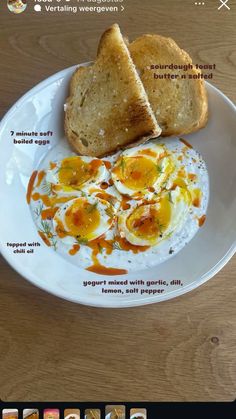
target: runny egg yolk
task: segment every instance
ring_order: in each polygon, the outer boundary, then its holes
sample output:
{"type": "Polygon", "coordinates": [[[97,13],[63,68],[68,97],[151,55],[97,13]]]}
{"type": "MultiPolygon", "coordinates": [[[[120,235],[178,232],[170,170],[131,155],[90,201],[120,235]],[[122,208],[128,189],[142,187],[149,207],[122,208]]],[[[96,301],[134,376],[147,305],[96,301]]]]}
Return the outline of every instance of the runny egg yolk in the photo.
{"type": "Polygon", "coordinates": [[[73,188],[75,189],[78,188],[96,174],[99,167],[101,166],[102,162],[99,160],[94,159],[89,163],[86,162],[79,157],[72,157],[68,158],[65,158],[61,163],[58,176],[59,178],[59,183],[73,188]]]}
{"type": "Polygon", "coordinates": [[[65,220],[66,226],[69,231],[69,234],[73,236],[78,236],[81,238],[86,238],[88,239],[91,234],[98,228],[100,221],[100,214],[97,208],[96,204],[91,204],[85,201],[81,200],[77,200],[71,207],[69,207],[65,213],[65,220]]]}
{"type": "Polygon", "coordinates": [[[160,201],[159,206],[156,204],[142,205],[136,208],[127,219],[127,228],[131,231],[138,237],[145,238],[149,240],[155,239],[162,234],[162,233],[167,227],[170,222],[171,216],[171,208],[169,200],[165,197],[160,201]]]}
{"type": "Polygon", "coordinates": [[[118,166],[114,169],[119,178],[126,186],[132,190],[141,190],[150,187],[155,183],[157,179],[159,174],[157,165],[152,160],[142,156],[135,156],[133,157],[121,157],[120,161],[118,162],[118,166]]]}

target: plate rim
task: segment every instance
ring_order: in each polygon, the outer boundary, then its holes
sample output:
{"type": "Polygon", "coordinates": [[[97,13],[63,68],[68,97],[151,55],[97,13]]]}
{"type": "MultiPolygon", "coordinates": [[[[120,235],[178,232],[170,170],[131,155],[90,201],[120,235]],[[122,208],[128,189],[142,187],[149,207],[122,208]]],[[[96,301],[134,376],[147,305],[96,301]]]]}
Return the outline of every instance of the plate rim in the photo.
{"type": "MultiPolygon", "coordinates": [[[[148,296],[142,300],[133,299],[128,301],[124,300],[105,300],[101,298],[95,302],[93,296],[84,298],[80,301],[80,295],[74,298],[62,289],[60,291],[47,287],[42,284],[38,284],[38,280],[36,280],[35,275],[31,272],[24,273],[22,267],[16,266],[13,260],[0,241],[0,253],[11,267],[23,278],[38,288],[61,299],[74,303],[97,308],[127,308],[143,306],[156,303],[160,303],[183,295],[199,287],[212,278],[226,265],[236,252],[236,238],[235,241],[222,258],[208,271],[197,281],[194,281],[188,285],[181,289],[172,291],[170,293],[158,296],[158,300],[156,300],[156,296],[148,296]]],[[[45,88],[55,79],[62,78],[72,71],[82,66],[88,66],[92,64],[92,61],[74,65],[59,71],[44,79],[22,95],[10,108],[4,115],[0,122],[0,133],[10,116],[28,97],[37,93],[42,87],[45,88]]],[[[207,89],[211,89],[218,95],[222,97],[225,102],[236,112],[236,106],[223,92],[213,85],[206,81],[206,85],[207,89]]],[[[0,138],[0,147],[2,142],[0,138]]]]}

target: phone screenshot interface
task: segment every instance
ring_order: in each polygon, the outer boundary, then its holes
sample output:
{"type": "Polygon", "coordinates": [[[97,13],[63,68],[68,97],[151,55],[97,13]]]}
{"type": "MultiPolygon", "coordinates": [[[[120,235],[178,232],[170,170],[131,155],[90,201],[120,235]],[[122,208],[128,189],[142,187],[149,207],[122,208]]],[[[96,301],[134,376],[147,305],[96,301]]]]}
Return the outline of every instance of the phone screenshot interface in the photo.
{"type": "Polygon", "coordinates": [[[236,298],[235,220],[236,202],[235,82],[236,78],[236,3],[232,0],[2,0],[0,6],[1,37],[0,44],[0,187],[1,193],[0,216],[0,351],[0,399],[4,402],[1,414],[4,419],[80,419],[156,418],[159,402],[229,402],[235,400],[236,388],[235,372],[236,298]]]}

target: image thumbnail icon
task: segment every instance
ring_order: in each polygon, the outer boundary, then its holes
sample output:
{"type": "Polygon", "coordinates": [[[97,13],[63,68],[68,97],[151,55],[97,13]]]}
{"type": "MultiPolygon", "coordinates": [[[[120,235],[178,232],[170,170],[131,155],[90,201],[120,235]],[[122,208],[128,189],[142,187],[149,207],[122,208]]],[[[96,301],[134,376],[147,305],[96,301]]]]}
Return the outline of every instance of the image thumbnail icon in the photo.
{"type": "Polygon", "coordinates": [[[27,7],[27,0],[7,0],[7,4],[9,11],[14,13],[16,14],[20,14],[20,13],[24,12],[27,7]]]}

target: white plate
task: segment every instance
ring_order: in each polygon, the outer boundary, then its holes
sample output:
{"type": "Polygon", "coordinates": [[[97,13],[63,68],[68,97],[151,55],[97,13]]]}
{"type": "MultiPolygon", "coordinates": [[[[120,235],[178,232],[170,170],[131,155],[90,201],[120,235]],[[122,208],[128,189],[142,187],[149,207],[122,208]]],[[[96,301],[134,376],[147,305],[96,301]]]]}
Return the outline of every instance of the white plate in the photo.
{"type": "MultiPolygon", "coordinates": [[[[68,84],[75,67],[71,67],[54,75],[33,88],[16,103],[1,121],[0,130],[0,188],[1,192],[0,223],[1,252],[14,269],[37,286],[60,297],[75,302],[100,307],[130,307],[162,301],[178,296],[194,289],[214,276],[229,260],[236,251],[236,144],[235,138],[236,126],[235,121],[236,109],[229,99],[213,86],[207,84],[209,96],[210,114],[207,127],[194,134],[185,137],[203,157],[207,164],[210,181],[210,198],[206,223],[189,244],[173,258],[153,268],[119,277],[102,277],[78,268],[44,245],[38,235],[25,198],[29,178],[45,156],[59,140],[64,139],[63,124],[63,105],[68,92],[68,84]],[[44,137],[51,141],[50,145],[29,144],[25,145],[13,144],[13,137],[11,131],[17,132],[22,131],[53,131],[53,136],[44,137]],[[123,294],[103,294],[101,286],[92,287],[83,285],[83,281],[105,280],[110,281],[115,280],[143,280],[146,285],[130,285],[121,287],[123,294]],[[41,242],[41,246],[34,248],[34,254],[15,254],[7,243],[41,242]],[[181,285],[157,286],[146,287],[148,281],[181,281],[181,285]],[[161,288],[165,291],[156,294],[140,293],[141,289],[154,292],[161,288]],[[127,294],[126,289],[138,289],[138,293],[127,294]]],[[[118,288],[114,284],[113,289],[118,288]]]]}

